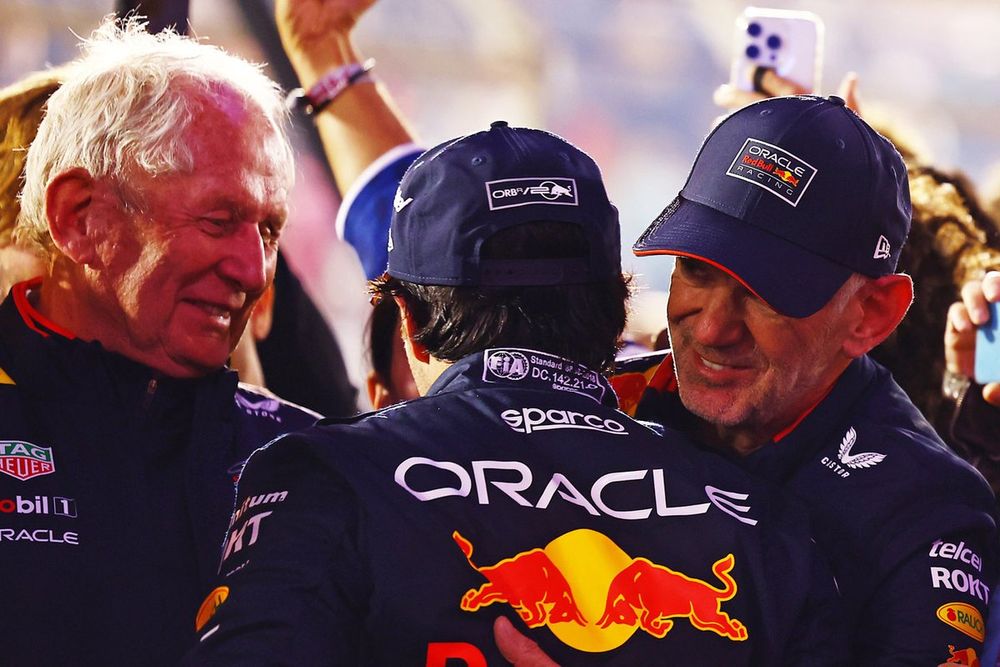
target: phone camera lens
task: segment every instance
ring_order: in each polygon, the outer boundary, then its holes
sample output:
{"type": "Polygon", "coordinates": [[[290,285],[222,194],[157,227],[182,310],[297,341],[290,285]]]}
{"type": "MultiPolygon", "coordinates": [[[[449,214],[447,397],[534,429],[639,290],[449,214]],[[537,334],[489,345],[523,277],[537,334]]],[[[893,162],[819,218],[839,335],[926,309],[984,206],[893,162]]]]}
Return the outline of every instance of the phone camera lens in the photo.
{"type": "Polygon", "coordinates": [[[767,39],[766,43],[769,48],[774,49],[780,49],[782,42],[780,35],[770,35],[767,39]]]}
{"type": "Polygon", "coordinates": [[[755,37],[759,36],[762,32],[762,28],[760,24],[755,22],[751,22],[747,28],[747,32],[750,36],[755,37]]]}

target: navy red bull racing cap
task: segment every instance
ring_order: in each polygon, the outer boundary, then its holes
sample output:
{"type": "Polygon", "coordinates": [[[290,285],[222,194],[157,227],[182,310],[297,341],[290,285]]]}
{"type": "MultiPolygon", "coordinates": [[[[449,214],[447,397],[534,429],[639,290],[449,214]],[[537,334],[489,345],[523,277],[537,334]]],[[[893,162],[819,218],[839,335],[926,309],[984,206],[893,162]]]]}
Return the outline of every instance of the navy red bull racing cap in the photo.
{"type": "Polygon", "coordinates": [[[705,139],[682,192],[641,236],[632,249],[636,255],[666,254],[696,258],[722,268],[778,312],[793,317],[807,317],[822,308],[854,272],[877,278],[894,272],[909,230],[911,210],[906,169],[895,148],[836,97],[803,96],[764,99],[727,116],[705,139]]]}
{"type": "Polygon", "coordinates": [[[610,203],[599,168],[590,156],[554,134],[535,129],[509,127],[505,121],[496,121],[485,131],[449,141],[425,152],[404,174],[395,198],[389,241],[388,275],[413,283],[428,285],[518,286],[576,284],[602,281],[621,274],[620,231],[617,209],[610,203]],[[589,246],[589,256],[560,259],[489,260],[479,257],[484,242],[502,229],[537,221],[569,222],[580,227],[589,246]]]}

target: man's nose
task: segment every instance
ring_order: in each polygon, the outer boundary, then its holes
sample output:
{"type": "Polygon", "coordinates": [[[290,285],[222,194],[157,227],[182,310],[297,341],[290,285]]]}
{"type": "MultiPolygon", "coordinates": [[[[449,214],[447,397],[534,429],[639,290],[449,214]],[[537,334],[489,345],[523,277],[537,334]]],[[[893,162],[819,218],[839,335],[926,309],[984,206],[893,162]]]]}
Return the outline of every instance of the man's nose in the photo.
{"type": "Polygon", "coordinates": [[[240,291],[251,294],[262,292],[267,287],[268,277],[268,251],[256,224],[239,224],[237,229],[223,241],[225,255],[219,265],[221,274],[227,279],[237,285],[240,291]]]}
{"type": "Polygon", "coordinates": [[[694,324],[693,333],[697,342],[705,346],[722,347],[734,345],[743,340],[746,332],[744,303],[738,291],[727,286],[721,286],[707,292],[694,324]]]}

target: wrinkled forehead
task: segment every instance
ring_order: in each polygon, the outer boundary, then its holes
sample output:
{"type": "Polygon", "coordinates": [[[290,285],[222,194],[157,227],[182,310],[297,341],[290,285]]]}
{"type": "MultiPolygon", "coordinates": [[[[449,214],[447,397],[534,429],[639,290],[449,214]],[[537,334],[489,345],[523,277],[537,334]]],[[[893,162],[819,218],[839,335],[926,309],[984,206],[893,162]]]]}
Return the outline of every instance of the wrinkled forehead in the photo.
{"type": "Polygon", "coordinates": [[[199,91],[194,97],[192,120],[188,128],[188,141],[208,151],[232,155],[234,159],[240,158],[260,172],[281,181],[284,187],[289,188],[294,177],[294,166],[291,146],[282,124],[283,119],[268,113],[258,102],[242,92],[224,84],[210,84],[208,91],[199,91]]]}

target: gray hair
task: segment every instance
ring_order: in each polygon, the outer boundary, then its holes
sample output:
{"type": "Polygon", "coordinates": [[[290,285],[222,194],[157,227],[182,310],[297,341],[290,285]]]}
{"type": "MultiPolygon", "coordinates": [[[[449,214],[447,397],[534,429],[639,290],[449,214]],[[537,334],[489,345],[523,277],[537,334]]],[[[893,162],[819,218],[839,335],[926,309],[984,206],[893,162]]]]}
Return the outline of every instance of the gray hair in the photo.
{"type": "Polygon", "coordinates": [[[133,16],[117,22],[113,16],[107,16],[89,39],[81,40],[82,56],[70,64],[63,84],[49,99],[47,111],[28,153],[18,226],[14,234],[18,240],[55,253],[45,212],[46,190],[53,178],[69,168],[82,167],[95,177],[115,177],[124,191],[128,174],[137,168],[153,175],[193,170],[193,157],[183,138],[201,99],[214,97],[219,89],[233,90],[249,105],[260,109],[281,141],[262,143],[260,150],[273,150],[270,160],[283,167],[290,187],[294,176],[293,156],[286,130],[288,116],[279,86],[264,74],[261,66],[170,30],[153,35],[146,32],[144,19],[133,16]]]}

